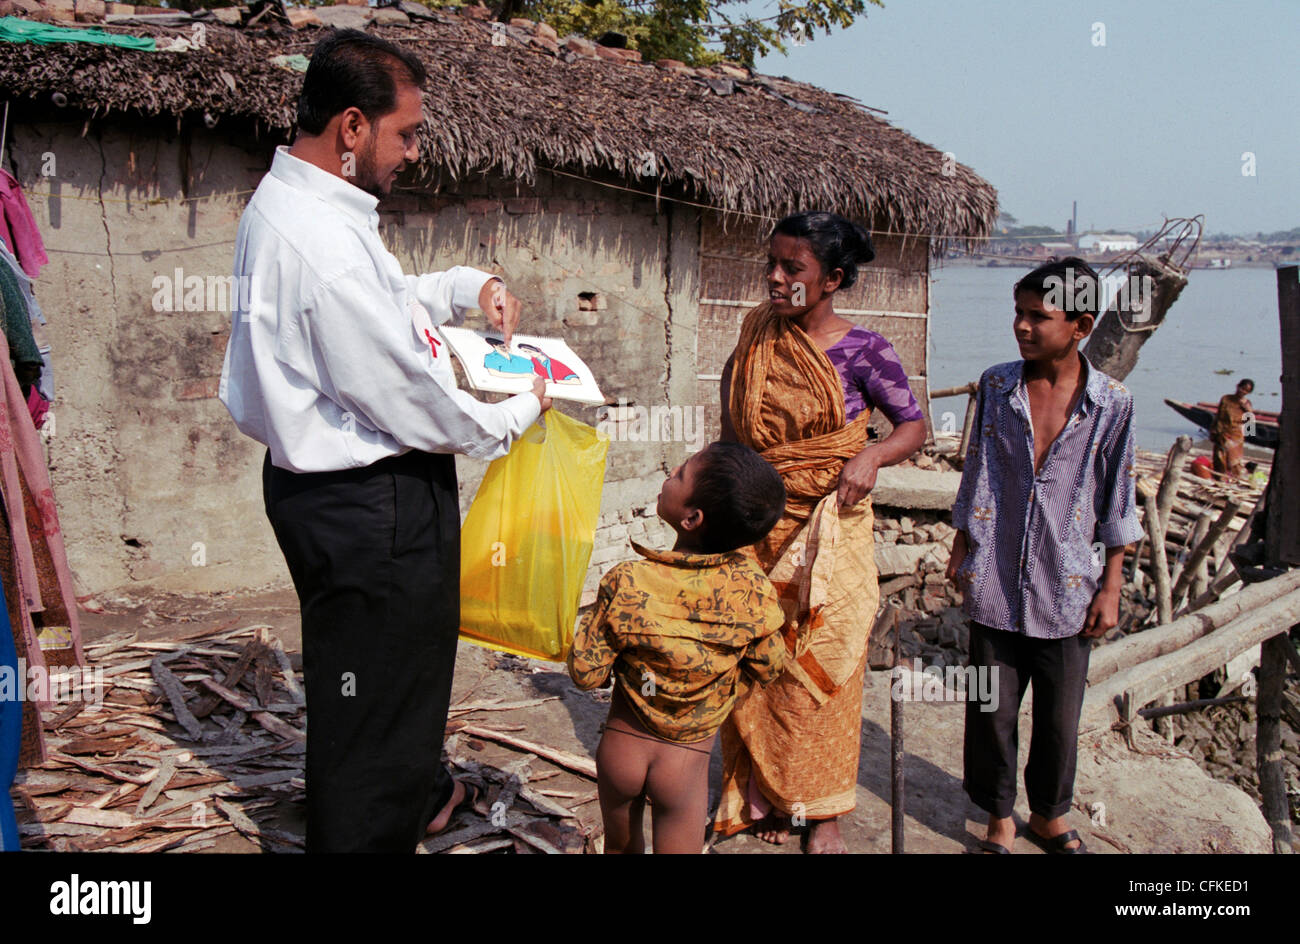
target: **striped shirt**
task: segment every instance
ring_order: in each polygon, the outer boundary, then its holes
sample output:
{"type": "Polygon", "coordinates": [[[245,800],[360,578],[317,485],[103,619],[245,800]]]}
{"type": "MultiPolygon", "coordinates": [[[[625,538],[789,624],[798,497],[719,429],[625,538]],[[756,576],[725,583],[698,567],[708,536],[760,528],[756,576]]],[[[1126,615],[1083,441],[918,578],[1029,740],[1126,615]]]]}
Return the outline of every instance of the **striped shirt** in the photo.
{"type": "Polygon", "coordinates": [[[978,405],[958,495],[952,511],[953,526],[967,533],[969,553],[955,577],[964,590],[964,610],[971,619],[988,626],[1037,638],[1066,638],[1079,633],[1100,581],[1105,548],[1131,544],[1143,534],[1136,511],[1132,396],[1124,386],[1081,360],[1087,375],[1083,395],[1035,475],[1033,431],[1021,360],[998,365],[986,370],[979,382],[978,405]]]}

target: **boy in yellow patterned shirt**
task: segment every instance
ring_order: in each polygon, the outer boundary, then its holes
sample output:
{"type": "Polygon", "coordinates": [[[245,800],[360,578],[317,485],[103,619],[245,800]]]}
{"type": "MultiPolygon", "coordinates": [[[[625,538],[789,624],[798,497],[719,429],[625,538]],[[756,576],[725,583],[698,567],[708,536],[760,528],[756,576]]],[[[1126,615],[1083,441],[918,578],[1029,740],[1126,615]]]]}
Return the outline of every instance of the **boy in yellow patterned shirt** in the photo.
{"type": "Polygon", "coordinates": [[[741,550],[764,537],[783,512],[786,494],[779,474],[750,448],[734,443],[714,443],[675,469],[660,491],[657,513],[677,532],[674,550],[662,553],[632,544],[645,560],[618,564],[603,577],[595,607],[582,619],[568,659],[570,675],[581,689],[597,688],[614,675],[614,694],[597,755],[598,784],[607,853],[642,853],[646,845],[641,822],[647,799],[652,807],[653,845],[655,853],[701,852],[707,820],[707,772],[715,733],[742,693],[743,675],[763,685],[777,678],[786,650],[778,631],[785,621],[776,592],[755,560],[741,550]]]}

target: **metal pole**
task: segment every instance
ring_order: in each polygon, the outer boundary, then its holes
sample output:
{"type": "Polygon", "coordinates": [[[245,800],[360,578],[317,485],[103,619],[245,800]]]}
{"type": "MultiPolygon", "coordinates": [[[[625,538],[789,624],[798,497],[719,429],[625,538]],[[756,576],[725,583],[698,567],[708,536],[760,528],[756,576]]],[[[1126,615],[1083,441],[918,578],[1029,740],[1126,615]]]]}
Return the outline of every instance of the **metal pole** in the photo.
{"type": "MultiPolygon", "coordinates": [[[[895,694],[896,685],[891,688],[891,853],[904,854],[904,809],[905,805],[904,782],[903,700],[895,694]]],[[[903,667],[901,655],[901,625],[895,620],[894,661],[895,672],[903,667]]]]}

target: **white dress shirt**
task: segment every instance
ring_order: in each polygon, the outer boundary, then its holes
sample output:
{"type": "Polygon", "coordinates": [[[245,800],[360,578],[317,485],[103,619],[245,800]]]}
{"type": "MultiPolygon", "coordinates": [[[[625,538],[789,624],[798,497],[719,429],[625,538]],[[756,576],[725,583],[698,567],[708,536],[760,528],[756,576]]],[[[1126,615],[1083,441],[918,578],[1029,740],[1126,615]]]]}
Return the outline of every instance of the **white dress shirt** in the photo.
{"type": "Polygon", "coordinates": [[[501,455],[540,416],[540,401],[528,392],[496,404],[485,403],[456,388],[449,350],[435,325],[462,320],[466,310],[477,307],[480,289],[493,276],[462,265],[441,273],[407,276],[379,238],[376,198],[339,177],[294,157],[281,145],[241,218],[235,248],[232,325],[218,394],[242,432],[269,447],[273,465],[300,473],[358,468],[412,449],[490,459],[501,455]]]}

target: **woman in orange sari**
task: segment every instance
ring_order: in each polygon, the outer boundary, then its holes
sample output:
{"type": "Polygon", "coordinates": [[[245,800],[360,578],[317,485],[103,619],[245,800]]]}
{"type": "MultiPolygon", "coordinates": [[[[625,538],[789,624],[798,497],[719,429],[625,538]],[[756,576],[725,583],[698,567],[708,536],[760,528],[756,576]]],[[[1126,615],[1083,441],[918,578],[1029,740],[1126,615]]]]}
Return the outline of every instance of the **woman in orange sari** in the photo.
{"type": "Polygon", "coordinates": [[[787,492],[786,512],[769,535],[753,549],[779,593],[787,619],[782,631],[788,651],[784,675],[739,703],[722,729],[724,775],[715,831],[724,836],[752,827],[764,841],[784,843],[792,826],[809,825],[806,852],[846,852],[836,820],[855,807],[863,682],[868,641],[878,603],[870,493],[880,467],[899,463],[915,452],[925,439],[925,424],[896,353],[884,338],[835,314],[833,293],[854,283],[858,267],[875,257],[868,235],[858,225],[831,213],[807,212],[782,219],[771,234],[767,270],[769,301],[748,312],[722,378],[723,436],[754,448],[781,473],[787,492]],[[869,444],[867,426],[872,407],[880,407],[895,426],[888,438],[869,444]]]}

